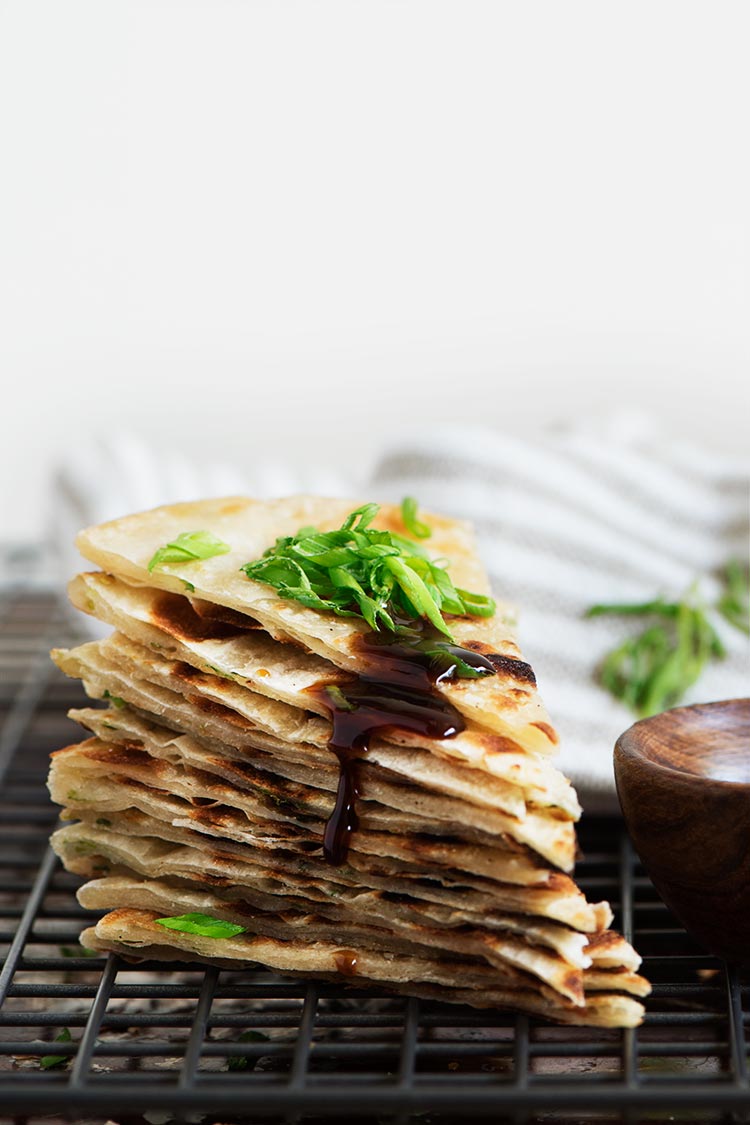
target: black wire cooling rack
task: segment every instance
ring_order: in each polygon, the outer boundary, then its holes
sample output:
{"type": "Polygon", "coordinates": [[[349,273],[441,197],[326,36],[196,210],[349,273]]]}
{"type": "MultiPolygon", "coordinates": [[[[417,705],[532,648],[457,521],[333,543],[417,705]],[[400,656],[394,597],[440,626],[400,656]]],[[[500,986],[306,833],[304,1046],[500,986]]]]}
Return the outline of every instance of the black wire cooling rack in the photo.
{"type": "Polygon", "coordinates": [[[491,1117],[495,1122],[664,1120],[745,1121],[750,1103],[746,1026],[750,1019],[750,981],[695,947],[664,906],[641,869],[618,822],[584,819],[580,834],[584,855],[576,874],[587,894],[610,899],[618,925],[644,955],[644,971],[654,984],[645,1024],[638,1032],[554,1027],[526,1017],[391,997],[385,993],[281,979],[266,972],[227,972],[187,965],[177,973],[173,966],[84,956],[76,938],[88,916],[75,902],[76,879],[62,871],[46,844],[57,817],[43,786],[49,752],[81,736],[65,710],[83,701],[81,686],[59,675],[46,656],[50,645],[70,642],[73,627],[50,593],[24,584],[6,588],[0,600],[2,686],[0,752],[0,951],[6,954],[0,981],[0,1119],[18,1121],[125,1121],[250,1122],[447,1122],[491,1117]]]}

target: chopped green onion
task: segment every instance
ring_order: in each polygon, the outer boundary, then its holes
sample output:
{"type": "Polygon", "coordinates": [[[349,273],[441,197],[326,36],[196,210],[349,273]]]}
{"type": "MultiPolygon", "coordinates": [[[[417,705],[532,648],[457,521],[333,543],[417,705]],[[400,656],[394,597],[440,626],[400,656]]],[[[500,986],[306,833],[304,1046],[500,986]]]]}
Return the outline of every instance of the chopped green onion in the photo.
{"type": "Polygon", "coordinates": [[[126,702],[121,698],[112,694],[108,689],[103,689],[102,698],[112,703],[117,709],[121,709],[127,706],[126,702]]]}
{"type": "Polygon", "coordinates": [[[412,497],[406,497],[402,500],[401,509],[401,513],[403,522],[408,531],[417,538],[429,538],[432,533],[431,528],[425,523],[419,520],[417,516],[418,506],[416,499],[412,497]]]}
{"type": "MultiPolygon", "coordinates": [[[[444,614],[489,617],[496,611],[493,598],[456,588],[448,574],[444,561],[433,560],[421,545],[394,532],[376,530],[369,526],[379,511],[378,504],[366,504],[349,514],[340,528],[324,533],[310,527],[301,528],[294,536],[281,537],[257,560],[245,564],[241,569],[249,578],[273,586],[280,595],[313,609],[363,619],[372,630],[397,631],[399,621],[424,618],[438,631],[452,640],[444,614]]],[[[416,501],[403,520],[409,528],[409,518],[416,513],[416,501]]]]}
{"type": "MultiPolygon", "coordinates": [[[[248,1056],[244,1055],[240,1056],[227,1056],[226,1069],[230,1071],[234,1071],[247,1069],[249,1062],[248,1056]]],[[[269,1037],[263,1033],[253,1030],[247,1030],[239,1035],[237,1042],[241,1043],[254,1042],[267,1042],[269,1037]]]]}
{"type": "Polygon", "coordinates": [[[97,951],[80,945],[78,947],[60,946],[59,949],[61,956],[68,958],[95,958],[102,955],[97,951]]]}
{"type": "Polygon", "coordinates": [[[347,700],[341,688],[334,684],[326,686],[326,692],[335,708],[340,711],[352,711],[356,710],[356,705],[347,700]]]}
{"type": "Polygon", "coordinates": [[[157,924],[175,931],[197,934],[201,936],[212,938],[229,938],[246,931],[245,927],[198,912],[194,912],[178,916],[156,919],[157,924]]]}
{"type": "MultiPolygon", "coordinates": [[[[57,1055],[49,1054],[41,1057],[39,1061],[40,1068],[47,1070],[58,1067],[70,1062],[71,1056],[67,1055],[57,1055]]],[[[67,1043],[72,1041],[72,1037],[68,1028],[63,1028],[55,1037],[55,1042],[62,1042],[67,1043]]]]}
{"type": "Polygon", "coordinates": [[[156,568],[171,563],[180,563],[206,559],[227,553],[231,548],[224,542],[208,531],[199,530],[180,534],[176,539],[157,549],[148,564],[147,568],[150,573],[156,568]]]}
{"type": "Polygon", "coordinates": [[[456,592],[464,604],[464,612],[473,616],[490,617],[494,615],[496,607],[495,600],[488,596],[481,595],[457,588],[456,592]]]}

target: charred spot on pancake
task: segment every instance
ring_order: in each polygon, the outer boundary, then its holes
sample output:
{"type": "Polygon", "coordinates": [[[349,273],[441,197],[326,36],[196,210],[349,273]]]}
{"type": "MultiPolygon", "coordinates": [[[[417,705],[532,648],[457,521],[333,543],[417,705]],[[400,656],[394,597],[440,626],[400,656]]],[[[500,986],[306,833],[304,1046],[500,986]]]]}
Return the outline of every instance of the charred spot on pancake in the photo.
{"type": "Polygon", "coordinates": [[[559,736],[553,727],[549,724],[545,722],[533,722],[531,725],[542,731],[553,744],[557,744],[559,741],[559,736]]]}
{"type": "Polygon", "coordinates": [[[85,741],[87,742],[71,744],[54,751],[49,755],[52,760],[62,756],[80,751],[81,747],[87,746],[89,740],[85,741]]]}
{"type": "Polygon", "coordinates": [[[498,674],[535,686],[536,682],[535,674],[531,666],[526,662],[514,656],[500,654],[495,652],[487,652],[486,655],[498,674]]]}
{"type": "Polygon", "coordinates": [[[197,598],[190,598],[190,603],[196,615],[202,620],[208,622],[220,622],[235,629],[240,632],[263,630],[263,626],[259,621],[249,615],[220,604],[197,598]]]}
{"type": "Polygon", "coordinates": [[[115,766],[159,766],[143,748],[143,743],[136,741],[118,741],[100,745],[95,745],[86,749],[85,755],[88,759],[115,766]]]}
{"type": "MultiPolygon", "coordinates": [[[[472,732],[473,737],[476,741],[486,753],[493,754],[511,753],[516,754],[523,753],[521,746],[511,738],[489,731],[477,730],[472,732]]],[[[519,769],[516,765],[513,769],[519,769]]]]}
{"type": "Polygon", "coordinates": [[[203,824],[222,826],[226,824],[232,825],[236,820],[237,815],[235,811],[217,801],[211,803],[210,807],[194,807],[189,810],[188,814],[191,819],[203,824]]]}
{"type": "MultiPolygon", "coordinates": [[[[461,640],[462,647],[486,656],[494,652],[493,647],[487,643],[479,640],[461,640]]],[[[462,620],[470,621],[470,618],[460,618],[452,616],[446,618],[447,621],[462,620]]]]}
{"type": "Polygon", "coordinates": [[[579,897],[582,897],[581,891],[570,878],[570,877],[560,872],[555,871],[551,873],[546,885],[546,889],[555,894],[564,895],[573,894],[579,897]]]}
{"type": "Polygon", "coordinates": [[[236,899],[232,901],[232,909],[238,914],[249,917],[256,918],[259,916],[268,917],[266,914],[245,900],[236,899]]]}
{"type": "Polygon", "coordinates": [[[593,952],[600,954],[604,952],[615,950],[623,941],[620,935],[610,930],[604,930],[590,936],[586,947],[585,952],[589,954],[593,952]]]}
{"type": "Polygon", "coordinates": [[[204,871],[194,875],[193,878],[205,884],[220,887],[231,886],[232,883],[229,877],[214,875],[204,871]]]}
{"type": "Polygon", "coordinates": [[[125,925],[136,924],[148,926],[155,922],[157,912],[128,907],[122,907],[111,911],[97,923],[97,928],[109,929],[117,925],[125,925]]]}
{"type": "Polygon", "coordinates": [[[208,860],[213,866],[222,867],[226,867],[236,863],[236,859],[232,855],[216,850],[208,852],[208,860]]]}
{"type": "Polygon", "coordinates": [[[173,662],[172,669],[173,674],[178,678],[185,681],[199,683],[206,683],[207,674],[185,662],[181,661],[173,662]]]}
{"type": "MultiPolygon", "coordinates": [[[[535,673],[529,664],[510,652],[498,653],[488,643],[476,640],[462,641],[462,647],[481,654],[487,658],[497,673],[506,677],[535,686],[536,682],[535,673]]],[[[509,646],[516,650],[516,646],[509,646]]]]}
{"type": "Polygon", "coordinates": [[[569,969],[563,976],[562,981],[557,984],[558,990],[576,998],[576,1001],[582,1004],[584,1001],[584,991],[581,970],[577,969],[569,969]]]}
{"type": "Polygon", "coordinates": [[[225,640],[262,627],[256,620],[224,607],[214,606],[210,603],[199,601],[192,603],[186,596],[160,591],[154,600],[151,611],[151,620],[153,624],[171,636],[184,641],[225,640]],[[201,605],[201,613],[196,609],[201,605]]]}
{"type": "Polygon", "coordinates": [[[190,694],[185,696],[187,702],[204,713],[231,723],[235,726],[245,730],[252,730],[256,729],[255,725],[248,719],[230,708],[206,697],[194,694],[190,694]]]}

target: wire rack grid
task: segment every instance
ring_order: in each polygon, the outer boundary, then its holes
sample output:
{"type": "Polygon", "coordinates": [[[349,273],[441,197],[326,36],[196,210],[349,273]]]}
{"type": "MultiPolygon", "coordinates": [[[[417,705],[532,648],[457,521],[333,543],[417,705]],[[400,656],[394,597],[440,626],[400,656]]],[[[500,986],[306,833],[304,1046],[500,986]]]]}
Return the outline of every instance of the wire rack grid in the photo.
{"type": "Polygon", "coordinates": [[[283,979],[264,971],[236,972],[85,956],[76,938],[90,918],[75,902],[76,879],[63,871],[46,844],[57,818],[43,785],[49,752],[81,736],[65,711],[84,702],[81,686],[59,675],[47,657],[50,645],[71,642],[74,627],[50,592],[23,585],[5,588],[0,599],[2,693],[0,697],[0,952],[5,954],[0,979],[0,1111],[28,1122],[41,1113],[69,1121],[99,1115],[121,1121],[146,1112],[179,1121],[276,1121],[433,1122],[488,1117],[500,1122],[608,1120],[642,1122],[663,1114],[705,1121],[746,1120],[750,1104],[746,1028],[750,1018],[750,978],[701,952],[670,915],[640,867],[619,822],[584,818],[577,878],[589,897],[608,898],[616,912],[616,923],[644,956],[644,972],[655,983],[645,1023],[637,1032],[555,1027],[521,1016],[396,997],[385,992],[283,979]]]}

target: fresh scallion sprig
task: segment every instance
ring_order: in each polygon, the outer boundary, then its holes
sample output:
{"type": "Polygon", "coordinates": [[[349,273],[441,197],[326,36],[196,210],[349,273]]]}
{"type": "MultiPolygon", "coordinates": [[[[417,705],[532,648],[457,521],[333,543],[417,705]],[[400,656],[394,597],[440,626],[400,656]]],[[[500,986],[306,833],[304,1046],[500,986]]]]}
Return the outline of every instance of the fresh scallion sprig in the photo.
{"type": "MultiPolygon", "coordinates": [[[[379,510],[379,504],[366,504],[349,514],[340,528],[325,533],[307,526],[292,536],[281,537],[257,560],[245,564],[241,569],[251,579],[271,585],[284,597],[314,609],[363,619],[374,632],[383,628],[395,633],[399,619],[425,618],[439,632],[452,639],[444,614],[490,616],[495,612],[495,602],[492,598],[455,587],[444,564],[431,558],[421,545],[395,532],[377,530],[369,527],[379,510]]],[[[409,521],[416,514],[416,502],[409,510],[409,521]]]]}
{"type": "Polygon", "coordinates": [[[739,559],[732,559],[727,564],[723,571],[724,590],[717,604],[717,608],[722,615],[729,623],[750,636],[750,567],[741,563],[739,559]]]}
{"type": "Polygon", "coordinates": [[[409,532],[414,536],[421,539],[430,537],[432,533],[431,529],[428,524],[418,519],[417,513],[418,509],[418,504],[415,498],[411,497],[406,497],[402,500],[401,507],[401,514],[403,523],[409,532]]]}
{"type": "Polygon", "coordinates": [[[598,671],[600,683],[639,717],[653,715],[677,704],[688,690],[698,680],[708,660],[725,657],[725,649],[697,597],[693,592],[680,601],[671,602],[658,598],[648,602],[629,604],[601,604],[593,606],[586,612],[588,617],[607,615],[640,616],[652,620],[641,632],[628,638],[604,657],[598,671]]]}

